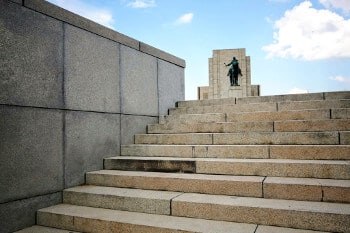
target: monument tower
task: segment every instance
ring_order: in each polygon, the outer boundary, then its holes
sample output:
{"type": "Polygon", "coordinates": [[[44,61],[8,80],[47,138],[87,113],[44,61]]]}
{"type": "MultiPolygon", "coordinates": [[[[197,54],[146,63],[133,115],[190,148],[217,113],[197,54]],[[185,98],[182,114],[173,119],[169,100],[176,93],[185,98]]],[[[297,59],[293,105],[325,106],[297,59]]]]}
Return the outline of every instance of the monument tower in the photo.
{"type": "Polygon", "coordinates": [[[213,50],[213,57],[209,59],[209,86],[198,87],[198,99],[211,99],[230,98],[237,97],[260,96],[260,85],[251,85],[251,78],[250,57],[246,55],[245,49],[225,49],[223,50],[213,50]],[[238,75],[238,82],[239,86],[230,86],[230,79],[227,75],[229,68],[223,63],[231,63],[233,56],[237,59],[242,72],[242,76],[238,75]]]}

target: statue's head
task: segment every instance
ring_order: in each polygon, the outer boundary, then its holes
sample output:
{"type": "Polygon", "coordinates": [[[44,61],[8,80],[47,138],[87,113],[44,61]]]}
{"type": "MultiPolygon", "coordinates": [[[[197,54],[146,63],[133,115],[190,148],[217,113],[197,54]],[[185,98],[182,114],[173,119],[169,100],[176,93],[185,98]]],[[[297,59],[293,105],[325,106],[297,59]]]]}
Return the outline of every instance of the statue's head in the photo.
{"type": "Polygon", "coordinates": [[[233,57],[233,60],[236,60],[236,57],[233,57]]]}

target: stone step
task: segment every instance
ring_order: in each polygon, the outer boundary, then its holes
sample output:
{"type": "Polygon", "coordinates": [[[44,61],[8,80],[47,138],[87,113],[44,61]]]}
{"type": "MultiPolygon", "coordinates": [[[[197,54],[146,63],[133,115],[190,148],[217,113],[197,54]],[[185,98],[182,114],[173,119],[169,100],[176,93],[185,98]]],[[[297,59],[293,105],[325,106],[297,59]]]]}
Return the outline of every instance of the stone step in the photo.
{"type": "Polygon", "coordinates": [[[164,172],[196,173],[203,174],[218,174],[225,175],[248,176],[262,176],[285,177],[316,178],[325,179],[350,179],[350,161],[318,160],[301,160],[279,159],[230,159],[208,158],[185,158],[163,157],[142,157],[118,156],[104,159],[104,165],[105,169],[110,170],[139,171],[164,172]]]}
{"type": "Polygon", "coordinates": [[[38,210],[37,219],[38,224],[57,228],[85,232],[123,233],[128,232],[157,233],[173,233],[178,232],[189,233],[191,232],[196,233],[200,232],[207,233],[225,233],[229,232],[254,233],[257,225],[253,224],[237,223],[232,222],[218,221],[180,217],[142,213],[122,211],[82,206],[78,206],[66,204],[62,204],[38,210]]]}
{"type": "Polygon", "coordinates": [[[110,187],[88,185],[83,186],[78,186],[64,190],[63,195],[63,203],[68,204],[101,208],[135,212],[148,213],[166,215],[170,215],[171,213],[170,203],[172,199],[180,195],[180,192],[160,191],[148,190],[134,189],[110,187]]]}
{"type": "Polygon", "coordinates": [[[173,123],[171,122],[182,123],[198,123],[217,122],[224,122],[226,121],[225,117],[227,116],[223,113],[211,113],[207,114],[188,114],[170,115],[160,116],[159,121],[160,124],[173,123]]]}
{"type": "Polygon", "coordinates": [[[204,123],[187,123],[177,124],[179,123],[173,124],[151,124],[147,126],[147,134],[163,134],[186,133],[218,133],[245,132],[249,131],[258,132],[272,132],[274,128],[273,122],[269,122],[264,122],[218,122],[214,123],[210,122],[204,123]]]}
{"type": "Polygon", "coordinates": [[[350,92],[345,91],[343,92],[331,92],[319,93],[299,94],[285,95],[263,96],[256,97],[234,98],[215,99],[209,100],[202,100],[180,101],[176,103],[178,107],[200,106],[213,105],[224,105],[238,103],[236,104],[245,103],[250,103],[273,102],[299,101],[323,100],[338,99],[350,99],[350,92]]]}
{"type": "Polygon", "coordinates": [[[200,123],[184,123],[162,124],[151,124],[147,126],[147,134],[165,134],[188,133],[228,133],[251,132],[305,132],[328,131],[345,131],[350,130],[350,119],[329,119],[327,120],[301,120],[279,121],[272,122],[268,121],[256,122],[220,122],[212,123],[214,122],[200,123]]]}
{"type": "Polygon", "coordinates": [[[79,233],[75,231],[74,232],[69,230],[65,230],[54,228],[47,227],[35,225],[36,226],[29,227],[21,230],[19,231],[14,232],[17,233],[79,233]]]}
{"type": "Polygon", "coordinates": [[[249,103],[219,105],[202,105],[197,106],[181,107],[173,108],[169,109],[169,115],[184,114],[193,114],[216,113],[230,113],[249,112],[270,111],[268,112],[277,111],[289,111],[311,109],[321,109],[344,108],[350,108],[350,99],[332,99],[328,100],[323,100],[301,101],[273,102],[249,103]]]}
{"type": "Polygon", "coordinates": [[[350,203],[350,180],[338,180],[322,179],[300,178],[272,177],[250,176],[209,175],[203,174],[188,174],[131,171],[109,170],[100,170],[102,171],[88,172],[86,175],[86,181],[88,185],[94,185],[125,188],[131,188],[153,190],[162,190],[178,192],[195,193],[226,195],[253,197],[260,197],[278,199],[284,199],[314,201],[337,202],[350,203]]]}
{"type": "Polygon", "coordinates": [[[172,200],[172,214],[176,216],[217,220],[250,223],[305,229],[312,230],[340,232],[349,232],[350,226],[350,204],[330,203],[298,201],[243,197],[187,193],[179,196],[172,200]]]}
{"type": "Polygon", "coordinates": [[[350,145],[157,145],[135,144],[130,145],[121,145],[121,155],[124,156],[160,157],[207,158],[255,158],[294,159],[309,159],[332,160],[350,160],[350,145]]]}
{"type": "Polygon", "coordinates": [[[152,190],[163,190],[177,192],[188,192],[212,194],[232,195],[256,197],[262,197],[262,183],[265,177],[253,176],[238,176],[216,175],[196,174],[174,173],[148,172],[132,171],[110,170],[100,170],[102,171],[88,172],[86,175],[87,184],[92,185],[108,186],[112,187],[129,188],[152,190]]]}
{"type": "Polygon", "coordinates": [[[135,135],[135,144],[151,144],[174,145],[267,145],[265,144],[274,145],[291,145],[295,144],[300,145],[337,145],[341,144],[345,145],[350,143],[350,136],[349,131],[337,132],[339,131],[327,132],[256,132],[234,133],[195,133],[173,134],[139,134],[135,135]]]}

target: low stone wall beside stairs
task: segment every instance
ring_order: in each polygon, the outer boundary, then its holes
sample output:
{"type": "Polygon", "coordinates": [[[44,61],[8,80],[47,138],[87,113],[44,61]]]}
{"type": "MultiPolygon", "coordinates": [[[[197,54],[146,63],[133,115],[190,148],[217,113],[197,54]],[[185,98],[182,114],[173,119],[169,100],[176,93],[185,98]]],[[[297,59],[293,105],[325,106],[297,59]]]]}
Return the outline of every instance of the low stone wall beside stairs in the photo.
{"type": "Polygon", "coordinates": [[[120,155],[120,145],[133,142],[134,134],[146,132],[146,125],[158,122],[159,114],[166,114],[169,108],[175,106],[176,101],[184,100],[184,60],[67,11],[42,0],[0,0],[0,172],[0,232],[12,232],[35,224],[35,214],[38,209],[62,202],[62,189],[85,183],[85,172],[103,169],[103,158],[120,155]]]}

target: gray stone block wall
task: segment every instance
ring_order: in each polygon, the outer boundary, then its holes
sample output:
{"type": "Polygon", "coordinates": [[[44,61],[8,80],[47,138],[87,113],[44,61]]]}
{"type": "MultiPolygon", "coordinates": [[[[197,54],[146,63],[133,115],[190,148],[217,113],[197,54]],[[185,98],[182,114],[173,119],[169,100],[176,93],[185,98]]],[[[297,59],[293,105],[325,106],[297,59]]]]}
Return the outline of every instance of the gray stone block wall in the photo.
{"type": "Polygon", "coordinates": [[[103,158],[120,155],[120,145],[133,143],[135,133],[145,133],[147,124],[158,122],[158,114],[166,114],[167,109],[175,106],[175,102],[184,100],[184,72],[185,62],[181,59],[69,12],[42,0],[0,0],[0,183],[0,232],[12,232],[35,224],[35,213],[37,209],[56,204],[62,201],[62,189],[84,183],[85,172],[103,169],[103,158]]]}

